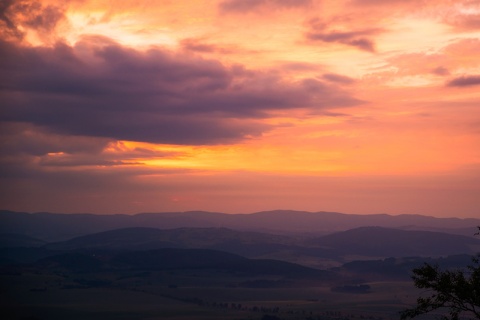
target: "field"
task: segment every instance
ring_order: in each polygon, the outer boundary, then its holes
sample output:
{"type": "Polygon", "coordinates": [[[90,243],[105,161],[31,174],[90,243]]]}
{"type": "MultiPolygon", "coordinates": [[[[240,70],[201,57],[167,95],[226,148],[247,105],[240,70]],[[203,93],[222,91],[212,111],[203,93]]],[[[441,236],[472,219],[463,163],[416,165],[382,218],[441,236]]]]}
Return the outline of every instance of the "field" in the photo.
{"type": "Polygon", "coordinates": [[[35,270],[31,270],[16,274],[5,274],[0,277],[2,287],[5,294],[0,304],[7,319],[146,319],[285,319],[398,319],[398,312],[414,302],[414,298],[418,293],[411,282],[380,282],[368,283],[370,290],[366,293],[333,292],[330,285],[308,284],[296,281],[289,283],[281,282],[274,279],[259,279],[243,276],[223,275],[212,277],[211,271],[199,272],[200,271],[150,272],[136,275],[100,274],[57,274],[35,270]],[[271,286],[274,284],[278,287],[257,287],[262,285],[271,286]],[[246,287],[249,283],[257,288],[246,287]]]}

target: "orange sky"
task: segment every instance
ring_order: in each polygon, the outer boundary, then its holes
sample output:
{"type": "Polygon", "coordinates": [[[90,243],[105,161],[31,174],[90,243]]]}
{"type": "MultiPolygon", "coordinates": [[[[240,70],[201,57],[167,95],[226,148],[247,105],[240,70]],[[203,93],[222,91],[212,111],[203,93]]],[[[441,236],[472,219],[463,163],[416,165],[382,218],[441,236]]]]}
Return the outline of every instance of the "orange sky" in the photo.
{"type": "Polygon", "coordinates": [[[418,214],[480,218],[480,1],[285,0],[153,1],[46,0],[42,1],[7,1],[0,10],[1,46],[0,80],[2,107],[1,119],[2,209],[33,211],[116,213],[201,210],[242,213],[273,209],[288,209],[358,213],[418,214]]]}

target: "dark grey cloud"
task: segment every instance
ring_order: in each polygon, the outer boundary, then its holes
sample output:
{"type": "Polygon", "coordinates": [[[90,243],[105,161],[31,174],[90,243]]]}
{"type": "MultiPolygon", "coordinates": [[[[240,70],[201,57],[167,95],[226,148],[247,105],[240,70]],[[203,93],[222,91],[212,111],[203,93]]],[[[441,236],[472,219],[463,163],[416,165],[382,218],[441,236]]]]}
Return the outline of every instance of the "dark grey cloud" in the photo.
{"type": "Polygon", "coordinates": [[[276,8],[285,8],[304,7],[309,5],[313,2],[310,0],[225,0],[219,4],[220,10],[223,12],[237,12],[239,13],[252,11],[257,9],[262,6],[267,5],[276,8]]]}
{"type": "Polygon", "coordinates": [[[12,155],[41,156],[51,153],[57,153],[62,152],[70,154],[100,154],[104,148],[115,141],[105,138],[96,138],[81,136],[69,136],[53,134],[27,123],[7,123],[0,123],[0,149],[4,155],[8,154],[12,155]]]}
{"type": "Polygon", "coordinates": [[[375,43],[371,38],[375,35],[383,31],[383,30],[376,28],[349,31],[339,31],[334,29],[330,29],[329,25],[317,18],[311,20],[307,23],[308,29],[304,36],[309,41],[313,42],[338,43],[354,47],[361,50],[371,52],[375,52],[375,43]]]}
{"type": "Polygon", "coordinates": [[[450,87],[466,87],[480,85],[480,75],[470,75],[466,76],[463,76],[455,78],[449,81],[448,81],[446,85],[450,87]]]}
{"type": "Polygon", "coordinates": [[[10,42],[0,42],[0,93],[3,105],[0,120],[4,122],[27,123],[55,133],[79,136],[90,136],[109,139],[179,144],[209,144],[230,143],[262,134],[271,127],[258,121],[278,111],[300,108],[309,108],[318,113],[333,108],[361,103],[339,87],[313,79],[291,82],[282,80],[280,76],[273,73],[246,70],[240,66],[227,67],[215,60],[210,60],[156,48],[143,52],[122,46],[108,39],[99,37],[88,37],[73,47],[61,43],[49,48],[18,46],[10,42]]]}

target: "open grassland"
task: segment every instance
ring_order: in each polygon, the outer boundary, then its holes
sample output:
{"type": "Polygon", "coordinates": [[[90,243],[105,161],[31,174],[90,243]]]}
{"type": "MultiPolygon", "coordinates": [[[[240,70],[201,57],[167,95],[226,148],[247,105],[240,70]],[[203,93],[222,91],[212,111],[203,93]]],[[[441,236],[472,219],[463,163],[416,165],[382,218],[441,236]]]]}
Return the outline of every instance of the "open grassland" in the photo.
{"type": "MultiPolygon", "coordinates": [[[[7,319],[146,319],[150,319],[262,319],[265,315],[285,319],[398,319],[398,311],[410,304],[418,293],[410,282],[384,282],[370,283],[370,292],[361,294],[338,292],[332,292],[330,285],[319,286],[302,283],[280,287],[260,288],[233,286],[234,283],[254,281],[258,279],[233,276],[213,277],[217,280],[213,283],[207,274],[183,272],[167,273],[148,273],[126,276],[121,276],[109,274],[95,275],[81,274],[61,274],[41,273],[33,271],[15,275],[1,275],[0,280],[4,296],[0,303],[2,309],[7,319]]],[[[275,283],[276,279],[272,278],[265,283],[275,283]]]]}

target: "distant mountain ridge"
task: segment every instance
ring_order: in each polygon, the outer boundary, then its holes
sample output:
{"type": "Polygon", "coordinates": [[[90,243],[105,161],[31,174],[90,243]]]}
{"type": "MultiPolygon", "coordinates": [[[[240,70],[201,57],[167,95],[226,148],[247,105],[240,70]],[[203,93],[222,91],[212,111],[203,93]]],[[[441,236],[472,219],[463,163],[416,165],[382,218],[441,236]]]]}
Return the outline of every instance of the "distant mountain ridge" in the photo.
{"type": "Polygon", "coordinates": [[[343,255],[351,254],[373,256],[395,256],[399,257],[412,256],[439,256],[452,255],[462,253],[471,253],[480,252],[480,239],[458,235],[427,231],[408,231],[396,229],[379,227],[361,227],[328,235],[312,240],[311,242],[334,251],[343,255]]]}
{"type": "Polygon", "coordinates": [[[330,212],[313,212],[280,210],[259,212],[250,214],[230,214],[199,211],[152,213],[143,213],[132,215],[59,214],[51,213],[27,213],[7,211],[0,211],[0,233],[15,233],[47,241],[56,241],[65,240],[92,233],[131,227],[149,227],[161,229],[169,229],[186,227],[191,228],[226,228],[238,230],[280,234],[309,233],[320,235],[366,226],[376,226],[390,228],[435,231],[472,236],[480,223],[480,219],[439,218],[417,215],[400,215],[394,216],[385,214],[365,215],[359,215],[330,212]]]}

